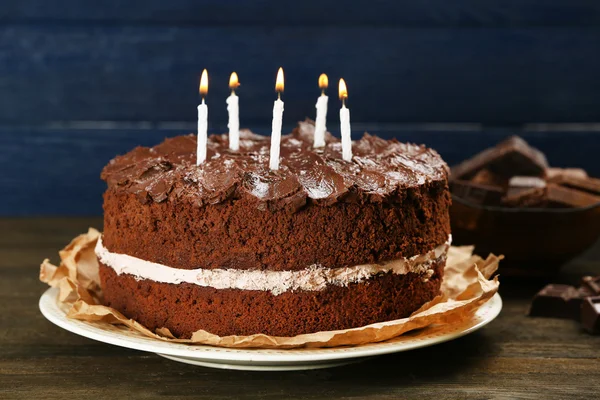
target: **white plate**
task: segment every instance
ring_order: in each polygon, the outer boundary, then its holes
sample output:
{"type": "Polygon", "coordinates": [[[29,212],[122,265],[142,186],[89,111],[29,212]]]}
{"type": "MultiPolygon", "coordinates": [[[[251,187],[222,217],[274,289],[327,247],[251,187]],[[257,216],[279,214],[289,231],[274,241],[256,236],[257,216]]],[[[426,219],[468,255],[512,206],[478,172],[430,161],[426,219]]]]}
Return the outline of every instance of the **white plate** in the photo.
{"type": "Polygon", "coordinates": [[[226,369],[276,371],[318,369],[358,362],[374,356],[425,347],[455,339],[481,328],[490,322],[501,312],[502,301],[498,293],[479,308],[472,318],[457,325],[434,325],[415,332],[411,332],[385,342],[358,346],[317,349],[272,350],[264,349],[232,349],[201,345],[189,345],[165,342],[146,337],[122,325],[113,325],[95,322],[86,322],[67,318],[66,313],[56,302],[58,289],[50,288],[40,298],[39,306],[42,313],[49,321],[66,330],[88,338],[110,344],[153,353],[175,361],[201,366],[226,369]]]}

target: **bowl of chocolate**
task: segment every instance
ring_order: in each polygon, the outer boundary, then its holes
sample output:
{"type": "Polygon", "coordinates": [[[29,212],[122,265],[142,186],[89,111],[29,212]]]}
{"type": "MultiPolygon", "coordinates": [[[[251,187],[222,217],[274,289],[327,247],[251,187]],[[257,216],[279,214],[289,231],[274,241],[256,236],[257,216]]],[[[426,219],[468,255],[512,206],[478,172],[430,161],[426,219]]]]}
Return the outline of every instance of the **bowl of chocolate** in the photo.
{"type": "Polygon", "coordinates": [[[551,168],[542,152],[530,146],[521,138],[513,136],[492,148],[487,149],[451,169],[451,187],[453,202],[451,210],[451,220],[454,245],[475,244],[477,252],[484,254],[490,252],[506,256],[501,273],[513,275],[547,275],[556,272],[561,266],[593,245],[600,235],[600,179],[591,178],[583,169],[569,168],[551,168]]]}

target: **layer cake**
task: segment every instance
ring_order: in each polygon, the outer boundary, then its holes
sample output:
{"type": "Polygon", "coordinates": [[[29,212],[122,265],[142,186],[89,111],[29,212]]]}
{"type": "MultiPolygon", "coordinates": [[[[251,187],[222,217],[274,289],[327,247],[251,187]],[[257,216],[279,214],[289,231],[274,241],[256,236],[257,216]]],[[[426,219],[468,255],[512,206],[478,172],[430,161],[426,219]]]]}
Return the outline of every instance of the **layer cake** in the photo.
{"type": "Polygon", "coordinates": [[[342,161],[340,140],[327,134],[325,148],[313,149],[314,124],[304,120],[291,134],[282,136],[280,170],[269,170],[269,138],[244,131],[240,133],[240,151],[229,151],[227,135],[210,135],[206,162],[196,166],[196,135],[173,137],[154,147],[139,147],[112,160],[101,173],[108,186],[104,196],[104,233],[96,248],[105,303],[152,329],[167,327],[176,337],[187,337],[201,329],[221,336],[263,333],[275,336],[289,336],[320,331],[346,329],[408,316],[439,293],[450,238],[448,168],[436,152],[426,147],[383,139],[367,134],[353,142],[353,161],[342,161]]]}

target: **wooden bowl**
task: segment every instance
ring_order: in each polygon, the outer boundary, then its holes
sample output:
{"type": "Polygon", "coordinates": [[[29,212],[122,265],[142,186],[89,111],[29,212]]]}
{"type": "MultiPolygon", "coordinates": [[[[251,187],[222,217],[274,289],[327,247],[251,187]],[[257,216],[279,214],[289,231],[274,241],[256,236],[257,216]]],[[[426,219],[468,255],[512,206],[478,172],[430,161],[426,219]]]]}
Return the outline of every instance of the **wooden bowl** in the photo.
{"type": "Polygon", "coordinates": [[[500,268],[501,273],[513,275],[549,275],[558,271],[561,266],[593,245],[600,235],[600,203],[584,208],[558,209],[524,208],[513,208],[475,205],[453,195],[453,204],[450,212],[454,245],[475,245],[477,254],[485,255],[489,253],[502,254],[506,257],[500,268]]]}

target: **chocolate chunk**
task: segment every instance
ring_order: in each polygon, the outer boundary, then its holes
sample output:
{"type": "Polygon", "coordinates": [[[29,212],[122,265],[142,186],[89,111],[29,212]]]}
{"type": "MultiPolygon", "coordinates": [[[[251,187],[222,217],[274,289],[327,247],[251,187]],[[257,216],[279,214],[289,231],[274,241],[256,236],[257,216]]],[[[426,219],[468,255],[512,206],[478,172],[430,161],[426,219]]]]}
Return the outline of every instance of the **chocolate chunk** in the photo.
{"type": "Polygon", "coordinates": [[[596,196],[577,190],[560,186],[556,184],[549,184],[544,188],[509,188],[506,196],[502,198],[502,204],[513,207],[586,207],[600,202],[600,196],[596,196]]]}
{"type": "Polygon", "coordinates": [[[589,177],[583,178],[563,176],[562,177],[553,179],[553,182],[562,186],[563,186],[579,190],[595,195],[600,195],[600,179],[591,178],[589,177]]]}
{"type": "Polygon", "coordinates": [[[585,170],[578,168],[546,168],[546,178],[550,181],[567,178],[587,178],[588,175],[585,170]]]}
{"type": "Polygon", "coordinates": [[[510,187],[507,192],[506,196],[501,199],[502,204],[507,206],[514,207],[530,208],[531,207],[544,207],[547,203],[546,192],[544,188],[533,188],[521,187],[515,186],[517,187],[510,187]]]}
{"type": "Polygon", "coordinates": [[[553,284],[549,284],[536,294],[532,301],[529,313],[529,316],[572,319],[577,320],[580,318],[580,309],[584,298],[590,292],[580,290],[570,285],[553,284]]]}
{"type": "Polygon", "coordinates": [[[547,183],[542,179],[538,177],[520,176],[514,176],[509,181],[509,186],[506,195],[502,200],[502,203],[506,205],[518,207],[527,207],[542,206],[545,202],[545,194],[543,190],[547,183]]]}
{"type": "Polygon", "coordinates": [[[482,169],[487,169],[494,173],[504,177],[511,177],[516,175],[537,176],[544,176],[546,170],[548,166],[545,156],[538,150],[530,146],[521,137],[513,136],[493,147],[485,150],[471,158],[452,168],[452,179],[469,179],[482,169]]]}
{"type": "Polygon", "coordinates": [[[479,184],[496,186],[505,188],[504,187],[508,186],[508,182],[507,178],[503,177],[492,172],[487,169],[482,169],[473,176],[470,180],[471,182],[479,184]]]}
{"type": "Polygon", "coordinates": [[[543,188],[546,186],[546,182],[541,178],[537,177],[525,176],[513,176],[509,181],[509,188],[543,188]]]}
{"type": "Polygon", "coordinates": [[[507,191],[505,196],[502,201],[506,204],[512,203],[516,203],[517,207],[520,202],[520,197],[527,197],[533,195],[541,191],[532,190],[532,188],[524,187],[516,187],[509,187],[507,191]]]}
{"type": "Polygon", "coordinates": [[[453,194],[462,199],[469,202],[480,205],[495,205],[500,204],[500,201],[505,191],[501,187],[489,185],[479,184],[468,181],[457,180],[451,183],[451,190],[453,194]]]}
{"type": "Polygon", "coordinates": [[[600,196],[596,196],[582,191],[560,186],[555,184],[548,184],[545,190],[546,199],[550,205],[573,207],[586,207],[600,202],[600,196]]]}
{"type": "Polygon", "coordinates": [[[589,276],[585,276],[582,280],[582,288],[585,288],[590,291],[591,294],[596,295],[600,295],[600,275],[595,277],[589,276]]]}
{"type": "Polygon", "coordinates": [[[595,334],[600,334],[600,296],[594,296],[592,297],[587,297],[583,302],[581,306],[581,311],[580,318],[583,328],[590,333],[595,334]]]}

